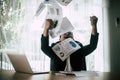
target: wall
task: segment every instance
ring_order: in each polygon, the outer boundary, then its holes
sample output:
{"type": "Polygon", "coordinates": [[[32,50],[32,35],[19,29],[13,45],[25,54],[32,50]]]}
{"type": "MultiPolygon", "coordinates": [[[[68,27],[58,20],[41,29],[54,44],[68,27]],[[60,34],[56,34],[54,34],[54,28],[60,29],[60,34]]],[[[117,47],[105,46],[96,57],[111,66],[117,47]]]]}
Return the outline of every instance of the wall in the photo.
{"type": "Polygon", "coordinates": [[[109,6],[108,11],[109,21],[108,19],[109,23],[109,32],[108,30],[109,36],[109,41],[110,45],[109,43],[110,48],[109,46],[110,54],[110,70],[112,71],[116,71],[114,72],[119,71],[120,73],[120,24],[119,22],[119,26],[117,26],[115,25],[116,21],[116,18],[119,17],[120,19],[120,0],[109,0],[109,6]]]}

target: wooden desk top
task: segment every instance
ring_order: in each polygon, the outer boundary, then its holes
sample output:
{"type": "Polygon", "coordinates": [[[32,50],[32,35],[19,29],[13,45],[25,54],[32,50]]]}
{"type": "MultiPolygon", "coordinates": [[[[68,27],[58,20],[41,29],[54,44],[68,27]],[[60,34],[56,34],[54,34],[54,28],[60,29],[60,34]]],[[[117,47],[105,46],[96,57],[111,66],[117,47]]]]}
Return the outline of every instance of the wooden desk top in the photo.
{"type": "Polygon", "coordinates": [[[120,73],[116,73],[106,72],[100,72],[98,76],[81,76],[69,75],[57,74],[53,73],[39,74],[33,74],[35,75],[29,74],[21,73],[13,71],[5,70],[1,70],[0,73],[0,80],[120,80],[120,73]]]}

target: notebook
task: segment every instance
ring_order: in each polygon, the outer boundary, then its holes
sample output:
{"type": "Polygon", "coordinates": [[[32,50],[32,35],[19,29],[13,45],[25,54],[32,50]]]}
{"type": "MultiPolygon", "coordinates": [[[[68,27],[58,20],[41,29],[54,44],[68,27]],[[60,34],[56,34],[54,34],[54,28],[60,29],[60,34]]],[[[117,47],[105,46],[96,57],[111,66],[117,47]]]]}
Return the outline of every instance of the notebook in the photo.
{"type": "Polygon", "coordinates": [[[46,73],[50,72],[48,71],[34,71],[30,65],[28,60],[25,54],[7,54],[16,72],[28,73],[33,74],[46,73]]]}

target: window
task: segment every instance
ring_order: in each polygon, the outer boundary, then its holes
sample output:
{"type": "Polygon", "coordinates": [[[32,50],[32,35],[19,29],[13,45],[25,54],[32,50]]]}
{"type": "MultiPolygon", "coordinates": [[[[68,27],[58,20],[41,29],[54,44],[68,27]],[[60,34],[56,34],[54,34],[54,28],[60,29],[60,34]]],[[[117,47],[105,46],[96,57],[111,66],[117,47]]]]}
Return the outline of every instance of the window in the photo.
{"type": "MultiPolygon", "coordinates": [[[[46,56],[43,53],[40,49],[40,40],[43,29],[43,26],[45,19],[46,10],[43,10],[43,11],[37,19],[34,18],[34,15],[40,3],[44,1],[42,0],[18,0],[16,1],[12,0],[8,0],[8,2],[4,1],[1,1],[2,5],[1,10],[2,13],[0,25],[1,28],[0,29],[2,31],[1,36],[2,40],[1,38],[2,47],[0,47],[8,50],[9,49],[13,49],[19,51],[19,53],[26,54],[29,60],[30,64],[38,70],[45,70],[49,69],[50,61],[50,59],[46,56]]],[[[70,21],[74,27],[75,29],[73,30],[74,36],[75,34],[74,38],[82,43],[84,44],[82,45],[87,45],[89,42],[91,27],[89,19],[90,16],[95,15],[99,18],[98,23],[98,32],[100,33],[99,37],[98,46],[96,50],[93,53],[86,57],[87,63],[87,68],[88,70],[103,71],[103,39],[102,34],[103,36],[102,25],[102,0],[83,0],[77,1],[79,0],[74,0],[67,6],[61,6],[63,10],[63,16],[66,16],[70,21]]],[[[58,38],[60,37],[53,38],[55,39],[50,38],[50,43],[54,42],[60,39],[58,38]]]]}

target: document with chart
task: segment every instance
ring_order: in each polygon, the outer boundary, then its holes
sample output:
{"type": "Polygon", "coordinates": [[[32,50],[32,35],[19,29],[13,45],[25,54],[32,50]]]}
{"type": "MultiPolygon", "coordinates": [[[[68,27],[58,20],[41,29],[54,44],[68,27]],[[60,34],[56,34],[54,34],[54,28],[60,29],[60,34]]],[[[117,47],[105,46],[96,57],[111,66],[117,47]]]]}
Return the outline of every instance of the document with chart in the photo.
{"type": "Polygon", "coordinates": [[[69,39],[66,39],[63,41],[59,43],[54,46],[52,47],[54,48],[52,48],[56,55],[63,61],[73,53],[79,49],[82,48],[71,38],[67,38],[69,39]]]}

